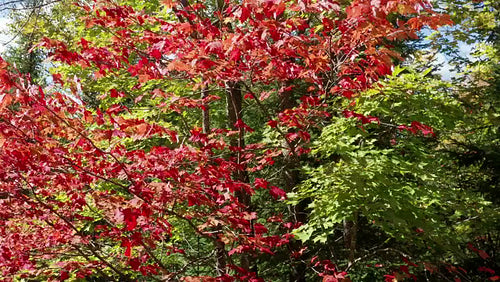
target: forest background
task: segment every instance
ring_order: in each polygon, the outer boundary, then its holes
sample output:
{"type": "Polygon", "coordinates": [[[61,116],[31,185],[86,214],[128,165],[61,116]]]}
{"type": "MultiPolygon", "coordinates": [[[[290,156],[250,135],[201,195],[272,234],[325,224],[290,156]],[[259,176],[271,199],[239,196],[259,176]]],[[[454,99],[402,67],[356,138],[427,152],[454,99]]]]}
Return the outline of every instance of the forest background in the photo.
{"type": "Polygon", "coordinates": [[[0,278],[7,281],[499,281],[499,248],[500,104],[500,4],[496,1],[411,0],[187,1],[113,1],[19,0],[0,3],[0,10],[8,19],[8,43],[0,63],[0,278]],[[440,66],[443,55],[453,75],[444,78],[440,66]],[[462,46],[471,46],[472,51],[464,55],[462,46]]]}

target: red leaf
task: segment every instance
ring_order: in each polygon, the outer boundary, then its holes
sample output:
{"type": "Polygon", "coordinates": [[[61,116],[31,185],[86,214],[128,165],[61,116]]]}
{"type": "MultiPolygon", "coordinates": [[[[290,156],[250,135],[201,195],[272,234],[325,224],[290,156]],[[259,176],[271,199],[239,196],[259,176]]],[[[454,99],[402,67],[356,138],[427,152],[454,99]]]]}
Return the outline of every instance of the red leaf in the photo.
{"type": "Polygon", "coordinates": [[[55,73],[53,74],[52,75],[52,76],[54,83],[58,83],[62,86],[64,86],[64,81],[62,79],[62,75],[60,74],[55,73]]]}
{"type": "Polygon", "coordinates": [[[114,104],[106,110],[106,113],[110,115],[115,114],[117,114],[123,111],[123,110],[127,110],[125,109],[127,108],[119,104],[114,104]]]}
{"type": "Polygon", "coordinates": [[[115,89],[111,89],[110,92],[110,96],[113,98],[124,97],[124,94],[119,92],[115,89]]]}
{"type": "Polygon", "coordinates": [[[128,263],[130,266],[132,270],[137,271],[141,265],[141,263],[139,259],[137,258],[133,258],[129,260],[128,263]]]}
{"type": "Polygon", "coordinates": [[[246,6],[242,6],[241,9],[240,22],[242,23],[247,20],[250,16],[250,11],[246,6]]]}
{"type": "Polygon", "coordinates": [[[219,53],[221,52],[223,47],[221,42],[220,41],[216,41],[208,44],[207,45],[205,48],[206,52],[209,53],[219,53]]]}
{"type": "Polygon", "coordinates": [[[230,60],[233,61],[237,61],[239,60],[241,56],[241,51],[237,48],[235,48],[231,51],[230,56],[230,60]]]}
{"type": "Polygon", "coordinates": [[[339,281],[335,276],[331,275],[325,275],[324,277],[323,275],[323,280],[321,281],[326,282],[339,282],[339,281]]]}
{"type": "Polygon", "coordinates": [[[278,122],[274,120],[270,120],[266,123],[272,128],[276,128],[278,124],[278,122]]]}
{"type": "Polygon", "coordinates": [[[418,265],[408,260],[407,258],[403,257],[402,260],[407,264],[410,266],[418,267],[418,265]]]}
{"type": "Polygon", "coordinates": [[[271,186],[269,190],[270,194],[274,199],[279,200],[277,199],[284,200],[286,197],[286,192],[279,188],[275,186],[271,186]]]}
{"type": "Polygon", "coordinates": [[[254,96],[250,93],[248,93],[244,95],[244,99],[254,99],[254,96]]]}
{"type": "Polygon", "coordinates": [[[468,242],[470,243],[467,243],[467,248],[471,250],[472,251],[477,252],[478,251],[477,248],[474,247],[472,243],[468,242]]]}
{"type": "Polygon", "coordinates": [[[263,179],[259,178],[255,178],[254,184],[256,188],[262,188],[264,189],[268,187],[269,182],[263,179]]]}
{"type": "Polygon", "coordinates": [[[240,119],[238,119],[235,124],[234,123],[235,128],[243,128],[246,130],[244,131],[251,132],[255,131],[240,119]]]}
{"type": "Polygon", "coordinates": [[[153,49],[150,53],[150,55],[154,58],[158,60],[161,59],[162,55],[160,51],[159,50],[155,48],[156,49],[153,49]]]}
{"type": "Polygon", "coordinates": [[[273,252],[268,248],[261,247],[260,250],[265,253],[272,255],[276,254],[273,252]]]}
{"type": "Polygon", "coordinates": [[[83,38],[81,38],[80,41],[80,45],[81,45],[83,49],[87,49],[89,48],[88,44],[89,42],[83,38]]]}
{"type": "Polygon", "coordinates": [[[131,241],[127,238],[123,238],[122,241],[121,247],[122,245],[122,247],[126,247],[125,253],[123,254],[127,257],[130,257],[131,255],[131,251],[132,245],[131,241]]]}
{"type": "Polygon", "coordinates": [[[396,282],[399,280],[397,280],[395,275],[384,275],[385,281],[386,282],[396,282]]]}
{"type": "Polygon", "coordinates": [[[491,257],[483,250],[478,250],[478,254],[481,258],[486,260],[487,259],[491,257]]]}
{"type": "Polygon", "coordinates": [[[482,266],[483,267],[479,267],[478,270],[478,271],[482,272],[486,272],[491,274],[495,274],[495,271],[492,269],[482,266]]]}
{"type": "Polygon", "coordinates": [[[60,281],[64,281],[68,279],[69,278],[69,274],[68,271],[62,270],[60,273],[60,281]]]}
{"type": "Polygon", "coordinates": [[[125,223],[126,226],[125,227],[127,231],[132,231],[137,225],[137,214],[132,210],[128,208],[122,211],[123,216],[125,223]]]}

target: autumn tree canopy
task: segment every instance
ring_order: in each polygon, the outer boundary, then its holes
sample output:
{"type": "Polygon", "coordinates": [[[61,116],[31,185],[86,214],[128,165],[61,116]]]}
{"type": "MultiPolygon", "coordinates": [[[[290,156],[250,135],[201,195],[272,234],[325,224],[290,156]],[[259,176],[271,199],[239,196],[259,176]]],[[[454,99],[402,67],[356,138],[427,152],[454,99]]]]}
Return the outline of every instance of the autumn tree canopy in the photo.
{"type": "MultiPolygon", "coordinates": [[[[484,97],[466,99],[468,91],[440,79],[430,68],[423,68],[409,42],[419,41],[420,31],[454,24],[449,15],[435,4],[418,0],[339,1],[319,0],[171,1],[101,0],[51,3],[31,0],[27,14],[14,9],[14,23],[24,22],[18,34],[23,41],[0,62],[0,277],[7,281],[245,281],[399,281],[403,279],[464,279],[496,279],[494,250],[498,250],[498,219],[493,185],[499,164],[482,157],[466,163],[468,155],[479,154],[482,148],[498,146],[497,111],[498,102],[491,100],[488,110],[477,107],[484,97]],[[490,133],[471,139],[483,126],[488,126],[490,133]],[[400,66],[412,53],[412,65],[400,66]],[[45,60],[17,56],[23,52],[45,60]]],[[[484,87],[494,87],[492,81],[484,81],[484,87]]],[[[491,12],[486,1],[482,7],[491,12]]]]}

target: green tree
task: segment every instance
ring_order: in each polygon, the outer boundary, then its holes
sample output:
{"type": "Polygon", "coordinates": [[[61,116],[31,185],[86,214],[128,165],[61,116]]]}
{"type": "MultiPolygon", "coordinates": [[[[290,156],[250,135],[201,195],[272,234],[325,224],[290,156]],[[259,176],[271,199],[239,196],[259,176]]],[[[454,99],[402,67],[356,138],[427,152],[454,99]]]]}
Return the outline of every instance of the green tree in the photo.
{"type": "MultiPolygon", "coordinates": [[[[292,200],[309,199],[310,218],[308,222],[295,231],[300,239],[328,245],[336,263],[353,272],[356,281],[373,281],[377,263],[383,266],[377,270],[389,272],[404,263],[401,258],[415,262],[423,262],[439,265],[445,262],[462,265],[477,254],[468,255],[465,246],[479,236],[495,233],[498,228],[498,208],[492,204],[490,196],[463,184],[478,185],[482,182],[470,177],[477,172],[478,165],[461,165],[457,163],[456,155],[450,151],[455,138],[469,118],[452,85],[439,79],[429,77],[428,72],[419,73],[411,69],[397,68],[392,75],[377,88],[350,102],[351,109],[332,119],[332,123],[323,130],[314,147],[313,153],[319,160],[304,170],[310,176],[291,196],[292,200]]],[[[423,279],[424,264],[419,264],[414,273],[423,279]]],[[[444,271],[433,275],[438,279],[439,275],[448,276],[457,274],[444,271]]],[[[407,277],[411,276],[403,270],[400,275],[407,277]]],[[[407,266],[417,266],[408,262],[407,266]]]]}

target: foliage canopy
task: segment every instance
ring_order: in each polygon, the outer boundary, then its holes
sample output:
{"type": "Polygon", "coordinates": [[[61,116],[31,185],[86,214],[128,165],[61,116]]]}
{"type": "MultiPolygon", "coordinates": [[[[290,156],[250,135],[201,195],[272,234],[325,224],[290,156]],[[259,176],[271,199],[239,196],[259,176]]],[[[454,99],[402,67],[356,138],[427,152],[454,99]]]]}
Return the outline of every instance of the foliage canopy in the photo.
{"type": "MultiPolygon", "coordinates": [[[[435,5],[421,0],[342,1],[320,0],[171,1],[106,0],[50,3],[30,0],[27,11],[37,11],[38,18],[22,12],[13,12],[14,25],[23,22],[18,43],[0,62],[0,276],[7,281],[50,280],[95,281],[314,281],[362,281],[416,279],[494,280],[498,247],[498,134],[498,78],[494,63],[461,62],[470,67],[469,82],[457,85],[442,80],[416,58],[405,67],[396,66],[404,60],[401,54],[419,53],[404,45],[426,27],[433,29],[452,24],[450,17],[438,10],[444,3],[455,20],[468,18],[446,0],[435,5]],[[49,77],[40,71],[50,69],[49,77]]],[[[487,0],[468,25],[484,37],[494,27],[484,21],[499,9],[487,0]]],[[[477,54],[499,61],[497,40],[477,54]]],[[[430,39],[439,42],[449,39],[433,34],[430,39]]]]}

